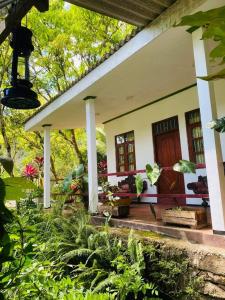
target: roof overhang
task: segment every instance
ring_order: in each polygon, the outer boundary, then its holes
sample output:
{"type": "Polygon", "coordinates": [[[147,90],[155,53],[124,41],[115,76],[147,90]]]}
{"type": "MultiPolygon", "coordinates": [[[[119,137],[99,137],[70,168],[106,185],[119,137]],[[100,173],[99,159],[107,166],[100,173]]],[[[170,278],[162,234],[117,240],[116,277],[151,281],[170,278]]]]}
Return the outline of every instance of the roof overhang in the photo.
{"type": "Polygon", "coordinates": [[[171,6],[176,0],[126,0],[120,1],[122,0],[65,0],[71,3],[93,11],[112,17],[137,26],[146,26],[150,22],[157,18],[163,11],[171,6]]]}
{"type": "MultiPolygon", "coordinates": [[[[96,96],[96,121],[99,125],[118,116],[155,101],[155,100],[173,92],[195,83],[195,74],[191,35],[182,27],[173,28],[174,23],[178,23],[182,16],[192,13],[198,9],[206,10],[212,8],[212,1],[196,0],[194,1],[189,0],[179,1],[165,12],[149,26],[140,32],[131,40],[105,61],[72,87],[47,106],[36,112],[36,114],[25,123],[25,130],[42,130],[43,124],[52,124],[52,128],[59,129],[85,127],[85,107],[83,99],[88,96],[96,96]]],[[[214,0],[213,7],[225,5],[225,0],[214,0]]]]}

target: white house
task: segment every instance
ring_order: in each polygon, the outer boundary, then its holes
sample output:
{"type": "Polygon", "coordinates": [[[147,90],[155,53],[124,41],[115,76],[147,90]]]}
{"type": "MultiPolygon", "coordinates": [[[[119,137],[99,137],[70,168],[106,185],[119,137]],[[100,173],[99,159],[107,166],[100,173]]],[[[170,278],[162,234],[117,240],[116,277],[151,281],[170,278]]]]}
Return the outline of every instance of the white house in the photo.
{"type": "MultiPolygon", "coordinates": [[[[147,163],[159,162],[163,166],[171,166],[181,158],[193,161],[199,164],[205,164],[205,168],[197,170],[197,175],[178,176],[178,184],[173,188],[173,193],[180,194],[191,194],[187,189],[187,182],[196,181],[199,174],[207,174],[212,222],[214,233],[225,234],[225,183],[223,161],[225,161],[225,137],[208,128],[207,123],[216,118],[225,115],[225,85],[223,80],[208,83],[195,77],[207,75],[214,67],[207,62],[209,46],[201,39],[202,29],[200,28],[191,34],[183,27],[173,27],[182,17],[200,10],[206,10],[225,5],[225,0],[180,0],[174,2],[148,25],[102,62],[52,102],[44,106],[33,115],[25,124],[25,130],[44,130],[45,144],[45,190],[44,199],[46,208],[50,206],[50,130],[58,129],[86,127],[88,139],[88,158],[90,211],[95,213],[97,205],[97,180],[95,127],[104,124],[107,142],[108,172],[118,172],[144,169],[147,163]]],[[[158,191],[154,188],[149,187],[148,193],[166,194],[171,193],[170,184],[174,174],[170,174],[162,178],[158,191]]],[[[186,199],[187,204],[200,204],[201,200],[193,198],[186,199]]],[[[153,197],[141,201],[165,201],[153,197]]],[[[110,181],[118,181],[118,177],[111,177],[110,181]]]]}

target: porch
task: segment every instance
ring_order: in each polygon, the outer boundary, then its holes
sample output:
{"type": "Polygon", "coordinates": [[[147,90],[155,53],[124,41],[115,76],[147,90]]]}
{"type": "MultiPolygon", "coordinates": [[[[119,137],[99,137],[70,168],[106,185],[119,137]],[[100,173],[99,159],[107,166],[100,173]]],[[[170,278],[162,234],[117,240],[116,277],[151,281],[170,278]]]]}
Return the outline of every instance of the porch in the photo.
{"type": "MultiPolygon", "coordinates": [[[[151,232],[155,232],[163,235],[169,237],[185,241],[191,244],[199,244],[212,247],[221,248],[225,249],[225,236],[214,234],[211,225],[201,229],[192,229],[184,226],[166,225],[161,221],[157,221],[154,216],[151,209],[149,204],[141,203],[143,204],[131,204],[130,209],[130,215],[126,218],[111,218],[110,225],[114,227],[133,229],[140,231],[140,235],[144,231],[146,236],[150,235],[151,237],[151,232]]],[[[92,222],[97,225],[101,225],[105,224],[105,217],[101,216],[92,216],[92,222]]]]}
{"type": "MultiPolygon", "coordinates": [[[[205,169],[208,180],[209,193],[213,231],[217,234],[225,234],[225,183],[221,145],[222,140],[218,133],[206,128],[206,124],[217,117],[216,107],[224,107],[217,100],[213,84],[198,79],[196,84],[196,76],[208,75],[209,65],[207,59],[207,45],[201,40],[202,32],[201,28],[197,30],[191,35],[182,28],[173,28],[172,25],[184,15],[197,9],[184,6],[180,7],[178,2],[176,11],[168,9],[163,18],[159,18],[155,23],[148,26],[107,59],[52,102],[40,110],[25,123],[26,130],[44,130],[45,143],[44,148],[44,204],[47,209],[50,205],[50,131],[59,129],[85,127],[87,131],[88,162],[89,200],[89,211],[93,214],[97,212],[98,196],[96,146],[96,136],[95,127],[104,124],[108,129],[107,149],[109,156],[110,172],[115,172],[115,149],[111,142],[115,139],[115,134],[110,132],[109,124],[117,123],[117,128],[122,127],[120,121],[125,128],[128,123],[128,118],[138,110],[155,105],[160,101],[175,96],[178,92],[185,91],[192,87],[196,88],[198,96],[198,107],[194,101],[190,100],[194,108],[200,108],[205,152],[205,169]]],[[[177,111],[186,111],[188,98],[184,102],[180,101],[174,105],[169,103],[165,109],[163,110],[155,108],[157,115],[153,113],[152,119],[156,116],[158,121],[171,117],[171,113],[178,115],[177,111]]],[[[145,161],[154,160],[152,136],[148,142],[151,155],[143,161],[142,143],[139,147],[137,170],[145,167],[145,161]]],[[[212,2],[208,1],[199,6],[197,10],[204,10],[212,8],[212,2]]],[[[134,121],[139,125],[148,126],[146,122],[148,115],[146,111],[145,117],[134,121]]],[[[156,229],[162,226],[152,221],[150,225],[144,216],[144,226],[152,226],[156,229]]],[[[182,159],[190,158],[184,142],[183,145],[182,159]]],[[[122,222],[138,222],[132,207],[131,219],[122,222]]],[[[184,118],[182,118],[183,126],[180,131],[181,145],[185,130],[184,118]]],[[[157,199],[157,191],[146,193],[157,199]]],[[[140,129],[138,139],[144,135],[140,129]]],[[[141,205],[135,211],[141,211],[141,205]]],[[[189,228],[184,231],[191,232],[189,228]]],[[[188,198],[184,193],[184,199],[188,198]]],[[[221,97],[224,95],[222,90],[221,97]]],[[[222,2],[218,1],[218,5],[222,2]]]]}

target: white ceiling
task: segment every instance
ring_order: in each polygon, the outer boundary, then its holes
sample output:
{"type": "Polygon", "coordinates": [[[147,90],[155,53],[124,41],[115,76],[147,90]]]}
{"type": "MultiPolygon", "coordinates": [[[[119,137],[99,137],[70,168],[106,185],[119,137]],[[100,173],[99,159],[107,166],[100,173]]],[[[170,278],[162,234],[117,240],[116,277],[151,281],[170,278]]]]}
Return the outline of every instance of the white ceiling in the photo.
{"type": "Polygon", "coordinates": [[[171,28],[149,43],[109,72],[102,76],[98,80],[98,67],[95,71],[95,80],[89,86],[84,89],[77,87],[76,97],[74,96],[72,88],[59,98],[57,104],[52,103],[36,116],[36,120],[27,121],[26,130],[40,130],[43,124],[52,124],[52,128],[76,128],[85,126],[85,104],[83,98],[90,95],[97,97],[96,102],[96,120],[97,124],[101,124],[120,115],[163,97],[171,93],[195,83],[195,77],[194,62],[192,46],[191,34],[187,33],[183,27],[171,28]],[[38,119],[39,115],[43,115],[38,119]]]}
{"type": "Polygon", "coordinates": [[[100,124],[106,121],[143,105],[191,84],[195,82],[193,62],[193,56],[191,40],[191,35],[187,33],[182,28],[175,28],[161,36],[138,52],[102,78],[98,80],[91,86],[82,92],[48,116],[42,120],[41,124],[52,124],[53,128],[72,128],[85,126],[85,104],[82,99],[86,96],[91,95],[96,96],[96,122],[100,124]]]}

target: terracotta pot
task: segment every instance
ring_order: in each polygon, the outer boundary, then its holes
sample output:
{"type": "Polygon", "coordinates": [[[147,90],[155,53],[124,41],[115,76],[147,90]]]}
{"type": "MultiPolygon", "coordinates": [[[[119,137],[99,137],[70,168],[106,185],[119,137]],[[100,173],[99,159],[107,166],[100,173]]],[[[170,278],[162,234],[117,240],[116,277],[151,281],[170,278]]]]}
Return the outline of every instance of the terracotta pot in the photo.
{"type": "Polygon", "coordinates": [[[115,206],[99,204],[98,207],[98,212],[104,216],[106,216],[106,213],[109,213],[111,216],[116,217],[123,218],[128,216],[129,214],[129,205],[121,205],[115,206]]]}

